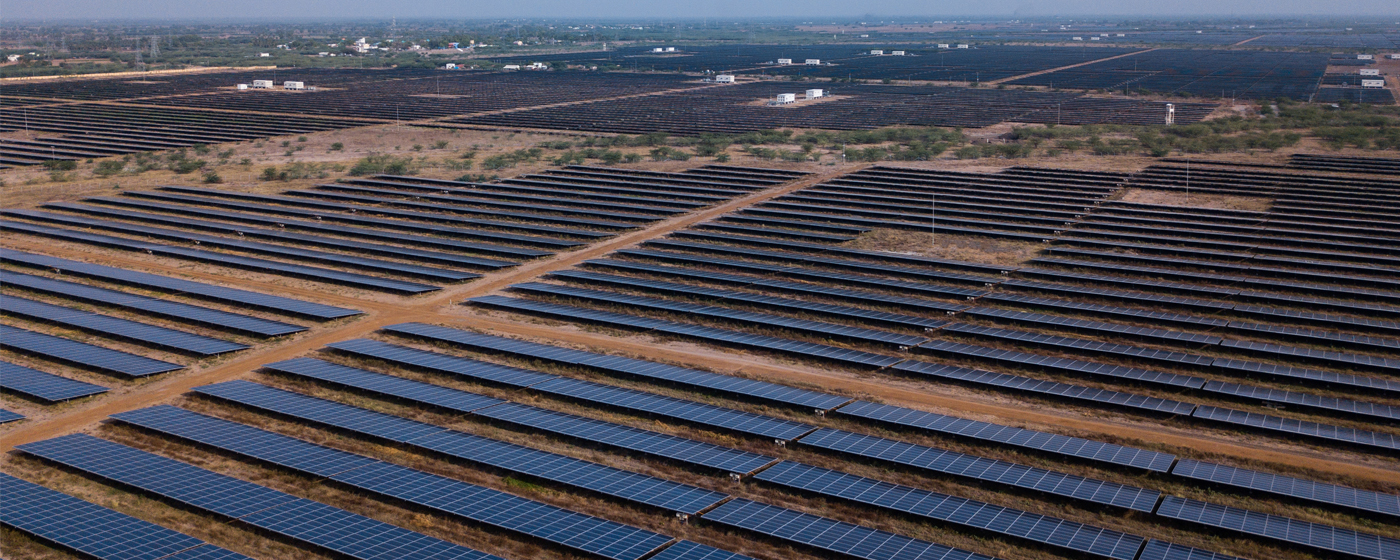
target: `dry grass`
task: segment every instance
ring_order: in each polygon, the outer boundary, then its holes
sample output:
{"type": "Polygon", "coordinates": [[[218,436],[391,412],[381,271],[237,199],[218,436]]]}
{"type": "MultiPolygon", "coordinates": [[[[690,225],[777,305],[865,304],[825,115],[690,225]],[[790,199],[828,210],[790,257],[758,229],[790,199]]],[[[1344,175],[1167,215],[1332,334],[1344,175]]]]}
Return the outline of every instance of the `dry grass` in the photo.
{"type": "Polygon", "coordinates": [[[1006,240],[980,236],[941,234],[934,239],[931,233],[878,228],[862,234],[843,246],[847,248],[915,255],[932,258],[1008,266],[1021,264],[1037,255],[1042,247],[1040,243],[1006,240]]]}
{"type": "Polygon", "coordinates": [[[1229,195],[1224,195],[1135,188],[1126,189],[1121,199],[1124,202],[1189,208],[1231,210],[1255,212],[1264,212],[1269,210],[1274,202],[1272,198],[1229,195]]]}

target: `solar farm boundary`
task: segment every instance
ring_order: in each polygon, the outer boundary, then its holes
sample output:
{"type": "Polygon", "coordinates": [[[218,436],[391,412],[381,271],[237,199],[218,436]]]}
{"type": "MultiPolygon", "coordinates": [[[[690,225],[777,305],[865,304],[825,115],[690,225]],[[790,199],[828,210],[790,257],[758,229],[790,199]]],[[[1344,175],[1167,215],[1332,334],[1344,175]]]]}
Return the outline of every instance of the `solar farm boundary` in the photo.
{"type": "Polygon", "coordinates": [[[768,199],[862,169],[855,166],[847,170],[806,177],[696,212],[678,216],[570,253],[563,253],[513,269],[489,274],[475,282],[444,291],[409,305],[347,297],[300,287],[267,284],[130,258],[124,255],[74,251],[40,241],[6,239],[3,246],[72,259],[286,295],[365,310],[365,316],[340,327],[307,333],[302,339],[251,351],[217,367],[157,381],[143,390],[101,400],[92,406],[15,426],[0,442],[0,452],[10,451],[16,445],[74,432],[119,412],[165,402],[195,387],[234,379],[260,368],[260,364],[303,356],[331,342],[365,336],[384,326],[411,321],[439,323],[460,328],[488,329],[504,335],[587,346],[685,366],[737,374],[761,380],[800,386],[822,387],[848,394],[869,394],[892,404],[931,407],[946,413],[995,416],[1012,425],[1053,427],[1082,434],[1097,434],[1188,448],[1400,485],[1400,472],[1334,460],[1320,454],[1297,454],[1145,426],[1120,425],[1083,417],[1045,413],[1020,407],[946,397],[934,393],[839,375],[809,366],[778,366],[764,361],[722,352],[703,353],[657,346],[648,342],[546,327],[484,315],[464,316],[440,305],[482,295],[565,268],[768,199]]]}
{"type": "Polygon", "coordinates": [[[1015,80],[1066,70],[1088,65],[1137,55],[1158,50],[1160,48],[1150,48],[1137,51],[1109,57],[1096,59],[1088,61],[1060,67],[1023,74],[995,80],[991,80],[985,83],[989,85],[995,85],[1015,80]]]}

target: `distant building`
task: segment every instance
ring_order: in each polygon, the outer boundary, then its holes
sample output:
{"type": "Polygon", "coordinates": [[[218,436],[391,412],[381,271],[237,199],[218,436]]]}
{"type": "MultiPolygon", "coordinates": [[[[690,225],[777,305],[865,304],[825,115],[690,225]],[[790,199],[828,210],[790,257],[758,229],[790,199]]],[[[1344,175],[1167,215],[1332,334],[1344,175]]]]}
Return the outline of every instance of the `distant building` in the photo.
{"type": "Polygon", "coordinates": [[[1359,69],[1358,74],[1364,76],[1380,76],[1380,69],[1359,69]]]}
{"type": "Polygon", "coordinates": [[[16,54],[7,55],[7,61],[12,63],[17,62],[22,58],[22,55],[16,54]]]}
{"type": "Polygon", "coordinates": [[[896,56],[905,56],[905,51],[901,50],[896,50],[891,52],[891,55],[896,56]]]}
{"type": "Polygon", "coordinates": [[[789,58],[781,58],[777,59],[777,64],[782,65],[789,65],[793,63],[793,60],[789,58]]]}
{"type": "Polygon", "coordinates": [[[274,82],[271,80],[253,80],[251,87],[255,89],[269,89],[274,87],[274,82]]]}
{"type": "Polygon", "coordinates": [[[971,47],[967,44],[959,44],[955,47],[958,49],[968,49],[971,47]]]}
{"type": "Polygon", "coordinates": [[[823,97],[824,93],[822,89],[807,89],[805,95],[806,95],[806,99],[810,100],[818,98],[823,97]]]}
{"type": "Polygon", "coordinates": [[[458,68],[458,66],[454,63],[447,63],[444,65],[444,69],[449,70],[454,70],[458,68]]]}
{"type": "Polygon", "coordinates": [[[885,51],[876,49],[877,50],[871,50],[870,53],[872,55],[877,55],[875,56],[883,55],[885,51]]]}
{"type": "Polygon", "coordinates": [[[304,82],[300,81],[285,81],[282,89],[289,90],[301,90],[306,89],[304,82]]]}
{"type": "Polygon", "coordinates": [[[809,65],[814,65],[813,66],[822,64],[820,63],[822,62],[818,59],[805,59],[804,65],[809,65]]]}
{"type": "Polygon", "coordinates": [[[270,53],[263,52],[259,52],[261,53],[258,53],[258,57],[269,57],[271,56],[270,53]]]}
{"type": "Polygon", "coordinates": [[[714,81],[718,83],[735,83],[735,76],[731,74],[720,74],[715,76],[714,81]]]}
{"type": "Polygon", "coordinates": [[[518,65],[504,65],[502,70],[520,70],[522,66],[518,65]]]}
{"type": "Polygon", "coordinates": [[[781,93],[776,95],[776,104],[788,104],[795,103],[796,99],[796,93],[781,93]]]}
{"type": "Polygon", "coordinates": [[[950,44],[937,44],[937,48],[942,49],[948,49],[950,48],[950,44]]]}
{"type": "Polygon", "coordinates": [[[1381,79],[1364,79],[1360,81],[1363,88],[1385,88],[1385,80],[1381,79]]]}
{"type": "Polygon", "coordinates": [[[1374,60],[1374,55],[1370,54],[1358,54],[1356,58],[1359,60],[1374,60]]]}

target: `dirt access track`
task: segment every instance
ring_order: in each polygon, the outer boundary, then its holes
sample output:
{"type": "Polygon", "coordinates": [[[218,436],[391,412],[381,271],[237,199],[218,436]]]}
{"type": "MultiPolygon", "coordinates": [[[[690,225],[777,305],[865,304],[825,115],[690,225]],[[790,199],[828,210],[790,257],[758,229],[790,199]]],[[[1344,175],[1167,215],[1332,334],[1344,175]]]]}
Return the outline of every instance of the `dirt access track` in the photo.
{"type": "Polygon", "coordinates": [[[41,242],[27,243],[9,239],[4,245],[20,250],[40,250],[50,255],[209,281],[363,310],[366,316],[311,335],[258,349],[210,369],[153,383],[142,389],[49,417],[18,425],[0,441],[0,452],[7,452],[19,445],[83,430],[116,413],[162,403],[182,395],[194,387],[239,378],[259,368],[261,364],[298,357],[336,341],[367,335],[386,325],[412,321],[460,325],[487,329],[495,333],[576,344],[684,365],[699,366],[723,373],[742,372],[744,376],[783,383],[801,383],[851,394],[871,395],[890,403],[925,408],[930,406],[977,415],[990,415],[1012,424],[1023,423],[1173,446],[1400,485],[1400,472],[1327,459],[1323,456],[1286,453],[1218,439],[1149,428],[1122,425],[1086,416],[1069,416],[1023,407],[972,401],[884,384],[877,377],[857,378],[825,372],[819,368],[792,368],[738,355],[703,354],[586,332],[570,331],[479,316],[466,317],[444,311],[443,307],[466,299],[495,293],[513,284],[528,281],[746,207],[861,169],[847,166],[753,193],[714,207],[683,215],[586,247],[485,276],[473,282],[419,299],[404,299],[402,303],[369,301],[302,288],[281,286],[271,287],[259,282],[118,257],[93,258],[92,254],[65,251],[41,242]]]}

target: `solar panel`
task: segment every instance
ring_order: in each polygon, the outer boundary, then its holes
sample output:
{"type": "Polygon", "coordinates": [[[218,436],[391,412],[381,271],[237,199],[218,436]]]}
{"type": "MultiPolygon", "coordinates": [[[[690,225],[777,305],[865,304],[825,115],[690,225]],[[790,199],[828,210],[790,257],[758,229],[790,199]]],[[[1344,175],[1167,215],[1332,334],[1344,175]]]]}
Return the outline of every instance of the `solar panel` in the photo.
{"type": "Polygon", "coordinates": [[[1400,420],[1400,408],[1392,406],[1332,397],[1325,397],[1318,395],[1250,385],[1243,385],[1218,381],[1211,381],[1206,384],[1203,391],[1285,405],[1292,405],[1301,408],[1347,414],[1369,419],[1400,420]]]}
{"type": "Polygon", "coordinates": [[[1269,343],[1226,339],[1220,344],[1226,348],[1284,359],[1317,362],[1336,367],[1394,373],[1400,372],[1400,359],[1394,359],[1368,355],[1337,352],[1301,347],[1295,347],[1269,343]]]}
{"type": "Polygon", "coordinates": [[[522,220],[565,225],[572,227],[591,227],[603,229],[635,229],[641,222],[659,219],[655,216],[615,215],[610,217],[627,217],[635,222],[616,220],[593,219],[588,217],[607,217],[604,212],[582,211],[553,207],[513,204],[494,204],[489,208],[478,208],[454,204],[452,199],[434,202],[428,196],[424,202],[416,202],[411,200],[343,194],[324,191],[300,190],[285,193],[290,195],[328,199],[342,202],[372,205],[380,204],[440,213],[453,213],[496,218],[514,218],[522,220]],[[582,217],[566,217],[558,214],[569,214],[582,217]],[[526,210],[521,213],[510,209],[526,210]]]}
{"type": "MultiPolygon", "coordinates": [[[[810,243],[687,230],[683,230],[672,234],[672,236],[699,239],[731,245],[751,244],[800,251],[808,251],[904,265],[914,265],[967,271],[990,275],[1004,274],[1015,269],[1001,266],[970,262],[931,258],[898,253],[853,249],[821,243],[810,243]]],[[[759,255],[834,266],[838,264],[869,264],[812,257],[789,253],[772,253],[767,251],[758,253],[759,255]]],[[[910,269],[894,269],[908,273],[910,269]]],[[[986,279],[996,278],[992,276],[986,279]]]]}
{"type": "Polygon", "coordinates": [[[1249,412],[1234,410],[1211,406],[1199,406],[1193,414],[1194,417],[1215,422],[1248,427],[1275,433],[1275,435],[1306,436],[1335,442],[1389,450],[1400,449],[1400,442],[1395,435],[1382,432],[1375,432],[1249,412]]]}
{"type": "MultiPolygon", "coordinates": [[[[462,459],[548,480],[655,507],[692,514],[707,508],[728,497],[724,494],[564,456],[460,432],[442,431],[413,440],[409,445],[462,459]]],[[[322,477],[326,477],[373,464],[377,461],[240,424],[202,415],[167,405],[112,415],[114,419],[322,477]]]]}
{"type": "Polygon", "coordinates": [[[1387,352],[1400,351],[1400,339],[1380,337],[1375,337],[1330,331],[1309,329],[1290,326],[1233,321],[1228,324],[1230,329],[1244,331],[1248,333],[1264,333],[1277,337],[1328,346],[1342,346],[1354,349],[1387,352]]]}
{"type": "Polygon", "coordinates": [[[923,353],[947,355],[963,358],[973,358],[1001,363],[1023,368],[1038,369],[1081,375],[1087,375],[1180,388],[1199,389],[1207,380],[1203,378],[1081,360],[1062,358],[947,341],[935,341],[917,347],[917,351],[923,353]]]}
{"type": "Polygon", "coordinates": [[[1234,375],[1260,374],[1292,381],[1300,381],[1325,385],[1342,385],[1352,389],[1382,391],[1392,393],[1400,393],[1400,382],[1379,378],[1310,369],[1300,367],[1221,358],[1214,361],[1212,367],[1234,375]]]}
{"type": "Polygon", "coordinates": [[[914,427],[945,435],[954,435],[1047,453],[1123,466],[1145,469],[1154,472],[1166,472],[1176,458],[1174,455],[1097,441],[965,419],[865,401],[856,401],[837,410],[838,415],[851,416],[901,426],[914,427]]]}
{"type": "Polygon", "coordinates": [[[1252,536],[1276,540],[1333,554],[1345,554],[1363,558],[1382,559],[1400,558],[1400,539],[1355,531],[1263,513],[1167,495],[1157,512],[1158,516],[1213,528],[1233,530],[1252,536]]]}
{"type": "Polygon", "coordinates": [[[468,300],[473,304],[577,320],[656,331],[660,333],[696,338],[721,345],[730,345],[775,352],[795,354],[815,359],[836,361],[855,366],[879,368],[895,364],[903,360],[895,357],[813,343],[761,335],[756,335],[723,329],[676,323],[609,312],[597,311],[562,305],[545,303],[500,296],[483,296],[468,300]]]}
{"type": "Polygon", "coordinates": [[[231,560],[246,559],[247,557],[210,545],[199,539],[132,517],[0,472],[0,492],[5,498],[0,504],[0,524],[100,560],[138,560],[175,558],[216,557],[231,560]]]}
{"type": "Polygon", "coordinates": [[[504,402],[498,399],[440,386],[340,365],[316,359],[303,357],[262,365],[264,369],[299,377],[318,380],[340,386],[465,413],[504,402]]]}
{"type": "Polygon", "coordinates": [[[12,315],[95,333],[107,338],[133,341],[171,350],[193,354],[204,357],[247,349],[247,345],[124,319],[46,303],[10,295],[0,299],[0,311],[12,315]]]}
{"type": "Polygon", "coordinates": [[[892,366],[892,370],[928,377],[1005,390],[1022,391],[1047,397],[1068,399],[1140,409],[1160,413],[1189,415],[1197,405],[1189,403],[1134,394],[1056,382],[968,368],[911,360],[892,366]]]}
{"type": "Polygon", "coordinates": [[[804,513],[740,498],[729,501],[702,516],[705,521],[751,531],[789,542],[869,560],[992,560],[989,557],[959,549],[804,513]]]}
{"type": "Polygon", "coordinates": [[[575,270],[552,272],[551,277],[590,283],[641,289],[675,295],[712,298],[721,301],[752,305],[794,312],[802,312],[835,317],[861,322],[905,328],[935,329],[943,326],[946,322],[908,315],[843,306],[809,302],[752,293],[708,288],[691,285],[647,280],[575,270]]]}
{"type": "Polygon", "coordinates": [[[1097,480],[924,446],[862,434],[824,428],[797,440],[801,444],[822,449],[882,460],[933,472],[966,477],[1013,487],[1028,489],[1088,502],[1147,512],[1153,511],[1160,493],[1158,491],[1097,480]]]}
{"type": "Polygon", "coordinates": [[[960,323],[954,323],[945,327],[942,331],[1003,341],[1009,341],[1028,346],[1055,349],[1071,349],[1088,354],[1105,355],[1166,363],[1170,365],[1207,366],[1215,359],[1207,356],[1159,350],[1128,345],[1111,343],[1095,340],[1005,329],[960,323]]]}
{"type": "MultiPolygon", "coordinates": [[[[1169,344],[1214,345],[1221,343],[1222,337],[1162,329],[1103,322],[1053,315],[988,308],[973,308],[964,311],[965,314],[988,319],[1047,326],[1101,335],[1148,339],[1154,342],[1169,344]]],[[[1096,352],[1108,352],[1111,350],[1095,348],[1096,352]]],[[[1083,347],[1083,343],[1075,343],[1077,348],[1083,347]]]]}
{"type": "Polygon", "coordinates": [[[635,453],[728,473],[747,474],[773,462],[773,458],[763,455],[613,423],[514,403],[507,403],[476,411],[478,416],[539,431],[622,449],[635,453]]]}
{"type": "Polygon", "coordinates": [[[329,320],[358,315],[364,312],[275,296],[144,273],[0,248],[0,261],[25,266],[51,269],[72,274],[161,291],[195,296],[262,310],[305,316],[320,320],[329,320]]]}
{"type": "Polygon", "coordinates": [[[41,356],[58,361],[133,377],[139,377],[179,370],[185,366],[78,342],[63,338],[16,328],[0,324],[0,347],[41,356]]]}
{"type": "Polygon", "coordinates": [[[849,398],[770,383],[636,359],[590,352],[419,323],[403,323],[384,327],[384,331],[403,336],[411,336],[458,345],[477,351],[501,353],[575,366],[584,366],[610,374],[632,376],[756,399],[796,406],[827,410],[848,402],[849,398]]]}
{"type": "Polygon", "coordinates": [[[0,225],[11,230],[93,245],[119,248],[243,269],[347,285],[365,289],[386,291],[405,294],[415,294],[437,291],[438,287],[425,284],[395,280],[360,274],[257,258],[155,243],[147,241],[96,234],[9,221],[0,221],[0,225]]]}
{"type": "Polygon", "coordinates": [[[1328,505],[1333,507],[1400,518],[1400,495],[1381,493],[1236,467],[1182,458],[1172,469],[1171,475],[1252,491],[1328,505]]]}
{"type": "Polygon", "coordinates": [[[928,281],[939,281],[969,284],[979,286],[989,286],[1001,282],[1002,278],[995,276],[983,276],[935,271],[927,269],[882,265],[858,261],[825,258],[795,253],[767,251],[724,245],[685,242],[665,239],[646,241],[647,246],[738,256],[744,258],[756,258],[799,263],[806,266],[820,266],[886,276],[905,277],[928,281]]]}
{"type": "Polygon", "coordinates": [[[443,428],[388,414],[377,412],[277,389],[245,380],[235,380],[193,388],[195,393],[212,397],[318,424],[328,425],[398,443],[404,443],[444,430],[443,428]]]}
{"type": "Polygon", "coordinates": [[[737,432],[782,441],[789,441],[815,429],[810,425],[662,395],[568,378],[557,378],[529,387],[533,390],[561,397],[623,409],[634,413],[664,417],[695,423],[708,428],[737,432]]]}
{"type": "Polygon", "coordinates": [[[883,509],[1022,539],[1116,560],[1134,560],[1144,539],[1138,536],[958,497],[895,484],[789,461],[784,461],[755,475],[758,480],[788,488],[851,501],[883,509]]]}
{"type": "Polygon", "coordinates": [[[56,402],[108,392],[107,387],[74,380],[3,361],[0,361],[0,388],[19,393],[50,402],[56,402]]]}
{"type": "Polygon", "coordinates": [[[1005,288],[1057,293],[1078,297],[1094,297],[1156,305],[1192,308],[1210,312],[1231,309],[1234,304],[1219,301],[1103,288],[1092,288],[1075,285],[1046,283],[1015,279],[1011,279],[1000,285],[1005,288]]]}
{"type": "Polygon", "coordinates": [[[75,434],[18,446],[23,452],[215,514],[233,518],[258,528],[286,536],[297,541],[363,560],[428,559],[496,560],[493,556],[351,513],[177,461],[83,434],[75,434]]]}
{"type": "Polygon", "coordinates": [[[718,321],[792,331],[814,336],[870,343],[877,343],[899,348],[915,346],[926,341],[924,337],[905,335],[876,330],[791,318],[706,305],[688,303],[602,291],[575,288],[535,282],[527,282],[513,285],[509,288],[514,291],[577,299],[613,305],[663,311],[683,316],[696,316],[718,321]]]}
{"type": "Polygon", "coordinates": [[[498,201],[487,193],[472,193],[478,196],[439,196],[420,193],[330,184],[316,185],[316,191],[289,191],[289,194],[304,196],[330,196],[327,191],[347,192],[384,197],[405,197],[439,203],[444,206],[452,206],[460,204],[490,208],[499,208],[605,218],[620,221],[649,221],[661,219],[668,215],[685,212],[679,209],[617,204],[580,202],[576,200],[537,196],[531,198],[553,204],[533,204],[498,201]],[[587,207],[615,208],[623,211],[593,210],[587,207]],[[653,216],[645,213],[664,214],[661,216],[653,216]]]}
{"type": "Polygon", "coordinates": [[[329,344],[327,348],[356,356],[382,360],[393,364],[467,378],[472,380],[525,388],[557,377],[534,371],[400,346],[367,339],[353,339],[329,344]]]}
{"type": "Polygon", "coordinates": [[[681,540],[666,548],[650,559],[652,560],[755,560],[750,557],[686,540],[681,540]]]}
{"type": "Polygon", "coordinates": [[[3,424],[21,420],[25,418],[22,414],[17,413],[4,409],[0,409],[0,424],[3,424]]]}
{"type": "Polygon", "coordinates": [[[1238,558],[1200,549],[1153,539],[1149,539],[1143,549],[1137,560],[1244,560],[1238,558]]]}
{"type": "Polygon", "coordinates": [[[62,297],[91,304],[111,306],[174,320],[264,337],[278,336],[307,330],[301,326],[233,313],[70,282],[8,271],[0,269],[0,284],[62,297]]]}
{"type": "Polygon", "coordinates": [[[1227,325],[1230,321],[1213,317],[1155,311],[1065,300],[1033,297],[1014,294],[994,293],[983,298],[982,300],[1061,310],[1069,310],[1093,314],[1134,319],[1148,320],[1158,323],[1174,323],[1192,326],[1219,327],[1227,325]]]}

